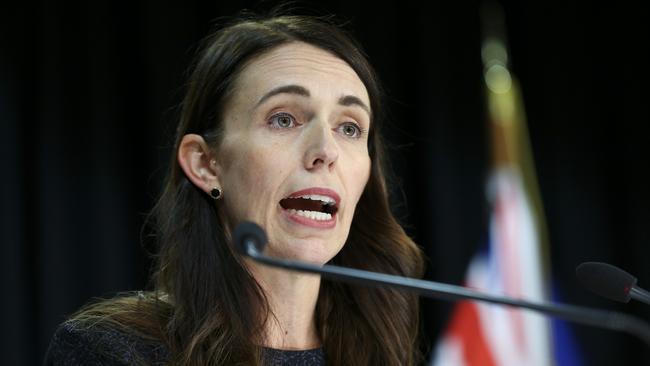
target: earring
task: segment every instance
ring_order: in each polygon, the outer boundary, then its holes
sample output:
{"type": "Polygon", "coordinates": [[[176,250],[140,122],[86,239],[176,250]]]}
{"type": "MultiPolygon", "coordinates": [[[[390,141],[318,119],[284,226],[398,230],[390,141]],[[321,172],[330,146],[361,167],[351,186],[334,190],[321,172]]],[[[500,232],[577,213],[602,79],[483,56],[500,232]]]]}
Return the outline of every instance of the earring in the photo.
{"type": "Polygon", "coordinates": [[[210,192],[210,196],[215,200],[219,200],[222,196],[222,192],[219,188],[215,187],[210,192]]]}

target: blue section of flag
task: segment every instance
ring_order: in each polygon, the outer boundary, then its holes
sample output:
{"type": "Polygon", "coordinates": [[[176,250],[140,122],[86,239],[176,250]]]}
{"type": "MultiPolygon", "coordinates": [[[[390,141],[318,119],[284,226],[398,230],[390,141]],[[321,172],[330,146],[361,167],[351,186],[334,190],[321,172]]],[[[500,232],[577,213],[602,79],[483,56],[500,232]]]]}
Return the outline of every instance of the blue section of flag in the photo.
{"type": "MultiPolygon", "coordinates": [[[[578,343],[576,341],[571,328],[567,322],[560,319],[553,318],[552,323],[552,329],[554,356],[557,366],[583,366],[584,362],[581,356],[578,343]]],[[[552,291],[552,298],[554,302],[561,302],[561,297],[557,286],[553,282],[552,291]]]]}

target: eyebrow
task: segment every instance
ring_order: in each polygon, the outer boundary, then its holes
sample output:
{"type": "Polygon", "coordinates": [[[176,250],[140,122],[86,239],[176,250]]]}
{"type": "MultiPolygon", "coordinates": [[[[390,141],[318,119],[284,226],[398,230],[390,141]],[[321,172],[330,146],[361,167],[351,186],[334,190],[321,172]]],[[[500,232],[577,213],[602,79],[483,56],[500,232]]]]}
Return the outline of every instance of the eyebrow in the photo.
{"type": "Polygon", "coordinates": [[[260,105],[270,98],[276,95],[281,94],[293,94],[306,97],[310,97],[309,91],[304,87],[297,85],[291,84],[293,85],[288,85],[277,87],[268,92],[262,96],[256,104],[256,107],[260,105]]]}
{"type": "Polygon", "coordinates": [[[369,116],[371,115],[371,112],[369,107],[359,98],[355,96],[351,95],[346,95],[348,96],[344,96],[340,97],[338,103],[343,106],[357,106],[361,108],[366,111],[369,116]]]}
{"type": "MultiPolygon", "coordinates": [[[[310,97],[310,92],[305,87],[298,85],[292,84],[277,87],[268,92],[261,97],[256,104],[255,107],[257,107],[273,96],[280,94],[292,94],[301,96],[306,97],[310,97]]],[[[355,96],[351,95],[346,95],[339,98],[338,104],[344,106],[357,106],[361,108],[367,112],[369,116],[371,115],[370,108],[359,98],[355,96]]]]}

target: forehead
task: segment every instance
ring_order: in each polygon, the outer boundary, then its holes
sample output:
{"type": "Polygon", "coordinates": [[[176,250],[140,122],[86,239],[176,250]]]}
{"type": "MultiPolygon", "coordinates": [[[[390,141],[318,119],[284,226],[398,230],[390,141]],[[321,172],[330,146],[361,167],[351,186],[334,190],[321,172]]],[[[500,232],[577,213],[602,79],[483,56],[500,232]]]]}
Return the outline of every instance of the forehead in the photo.
{"type": "Polygon", "coordinates": [[[359,98],[369,105],[369,98],[366,88],[356,73],[346,62],[329,52],[311,45],[300,42],[292,42],[278,47],[250,61],[242,70],[236,83],[236,88],[239,93],[245,93],[248,97],[253,99],[262,95],[269,90],[282,85],[295,84],[306,87],[311,92],[325,97],[330,96],[337,98],[343,95],[353,95],[359,98]]]}

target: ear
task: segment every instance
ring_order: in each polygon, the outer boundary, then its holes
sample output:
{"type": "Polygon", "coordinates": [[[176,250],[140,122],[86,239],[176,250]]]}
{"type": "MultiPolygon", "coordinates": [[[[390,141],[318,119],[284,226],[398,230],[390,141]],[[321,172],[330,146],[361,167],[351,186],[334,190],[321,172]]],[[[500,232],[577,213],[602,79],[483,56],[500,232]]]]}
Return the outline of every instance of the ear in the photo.
{"type": "Polygon", "coordinates": [[[179,145],[177,158],[180,166],[190,181],[195,185],[208,194],[213,188],[217,187],[222,188],[219,181],[217,171],[217,167],[210,150],[207,144],[201,136],[194,134],[186,134],[182,139],[179,145]]]}

